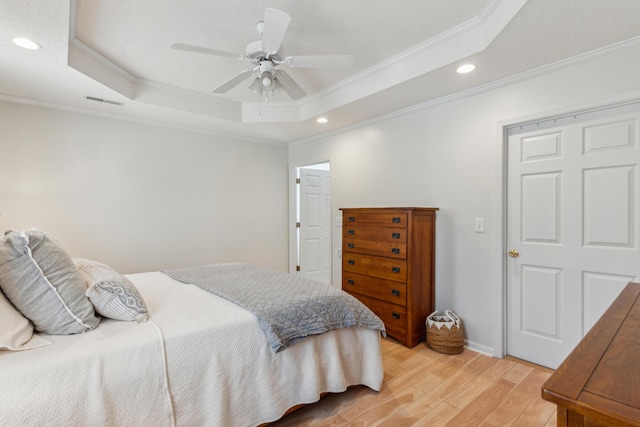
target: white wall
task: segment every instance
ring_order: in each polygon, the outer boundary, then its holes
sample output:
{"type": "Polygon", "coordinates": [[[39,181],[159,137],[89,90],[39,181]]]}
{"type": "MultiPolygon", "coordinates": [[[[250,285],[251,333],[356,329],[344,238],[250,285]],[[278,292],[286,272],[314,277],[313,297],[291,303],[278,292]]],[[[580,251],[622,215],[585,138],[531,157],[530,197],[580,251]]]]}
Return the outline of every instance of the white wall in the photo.
{"type": "Polygon", "coordinates": [[[256,143],[193,132],[0,101],[0,231],[35,227],[53,235],[72,256],[100,260],[125,273],[147,271],[213,262],[243,261],[284,271],[288,269],[287,204],[287,147],[256,143]]]}
{"type": "MultiPolygon", "coordinates": [[[[634,96],[640,88],[640,43],[622,48],[495,89],[425,107],[416,111],[316,140],[293,144],[289,150],[289,163],[298,164],[321,158],[330,160],[332,175],[332,203],[334,218],[342,207],[415,206],[438,207],[436,263],[436,308],[456,310],[465,323],[466,337],[472,347],[492,353],[496,345],[494,331],[497,294],[502,282],[499,266],[503,255],[496,250],[501,237],[500,210],[501,190],[499,185],[502,163],[499,153],[501,144],[500,124],[525,117],[541,117],[560,111],[575,111],[588,104],[609,102],[608,98],[616,96],[634,96]],[[487,231],[483,234],[474,233],[474,218],[485,218],[487,231]]],[[[333,228],[333,284],[340,284],[340,261],[336,256],[341,243],[341,228],[333,228]]]]}

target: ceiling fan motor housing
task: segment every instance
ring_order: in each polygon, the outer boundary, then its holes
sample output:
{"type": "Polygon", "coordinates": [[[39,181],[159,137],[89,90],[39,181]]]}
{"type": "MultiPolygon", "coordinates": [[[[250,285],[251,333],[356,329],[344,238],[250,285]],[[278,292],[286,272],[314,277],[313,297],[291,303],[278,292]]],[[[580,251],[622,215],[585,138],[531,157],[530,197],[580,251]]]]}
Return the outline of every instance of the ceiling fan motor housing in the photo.
{"type": "Polygon", "coordinates": [[[254,65],[259,65],[261,61],[265,60],[281,61],[281,57],[276,54],[268,54],[264,49],[261,40],[257,40],[248,44],[246,50],[246,56],[254,65]]]}

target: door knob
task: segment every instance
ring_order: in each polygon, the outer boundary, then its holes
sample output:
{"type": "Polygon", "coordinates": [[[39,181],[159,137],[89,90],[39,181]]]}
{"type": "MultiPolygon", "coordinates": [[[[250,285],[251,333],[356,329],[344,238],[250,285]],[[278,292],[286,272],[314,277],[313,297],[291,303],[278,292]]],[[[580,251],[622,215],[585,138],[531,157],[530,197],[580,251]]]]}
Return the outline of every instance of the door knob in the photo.
{"type": "Polygon", "coordinates": [[[519,256],[519,254],[518,250],[514,249],[510,249],[512,250],[509,250],[508,254],[510,257],[514,257],[514,258],[519,256]]]}

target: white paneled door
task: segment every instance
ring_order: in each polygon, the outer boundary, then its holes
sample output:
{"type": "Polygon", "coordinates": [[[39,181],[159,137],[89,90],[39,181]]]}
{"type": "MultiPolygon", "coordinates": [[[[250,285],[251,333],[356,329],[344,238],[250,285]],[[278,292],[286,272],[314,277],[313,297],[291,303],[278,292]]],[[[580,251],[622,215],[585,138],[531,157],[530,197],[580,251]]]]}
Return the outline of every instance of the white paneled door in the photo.
{"type": "Polygon", "coordinates": [[[560,125],[549,122],[510,131],[508,138],[507,273],[507,354],[552,368],[557,367],[598,319],[627,283],[640,279],[639,221],[640,179],[640,158],[639,135],[640,107],[633,105],[567,119],[560,125]]]}
{"type": "Polygon", "coordinates": [[[327,283],[331,282],[331,211],[330,201],[331,197],[330,186],[330,171],[301,168],[300,173],[300,201],[299,256],[300,275],[309,278],[327,283]]]}

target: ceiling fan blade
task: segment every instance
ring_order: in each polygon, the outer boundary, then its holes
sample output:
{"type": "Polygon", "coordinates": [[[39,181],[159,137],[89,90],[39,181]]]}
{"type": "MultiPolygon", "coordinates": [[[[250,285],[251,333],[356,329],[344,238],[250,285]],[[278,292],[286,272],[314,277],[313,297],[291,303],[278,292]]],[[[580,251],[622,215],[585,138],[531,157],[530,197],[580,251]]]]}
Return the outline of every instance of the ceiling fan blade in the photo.
{"type": "Polygon", "coordinates": [[[193,52],[212,55],[224,57],[235,58],[240,58],[240,55],[233,53],[202,47],[180,43],[174,43],[171,47],[172,49],[193,52]]]}
{"type": "Polygon", "coordinates": [[[252,70],[250,68],[239,73],[212,91],[212,93],[216,93],[221,94],[225,93],[242,82],[247,79],[250,74],[252,74],[252,70]]]}
{"type": "Polygon", "coordinates": [[[283,61],[289,65],[289,66],[299,68],[349,68],[353,66],[354,59],[352,55],[320,55],[318,56],[294,56],[288,57],[283,61]]]}
{"type": "Polygon", "coordinates": [[[293,80],[289,74],[282,70],[278,70],[276,76],[277,79],[292,99],[298,99],[306,95],[306,92],[293,80]]]}
{"type": "Polygon", "coordinates": [[[287,13],[271,8],[266,8],[265,12],[263,33],[262,36],[262,43],[264,50],[274,55],[279,49],[289,25],[291,18],[287,13]]]}

